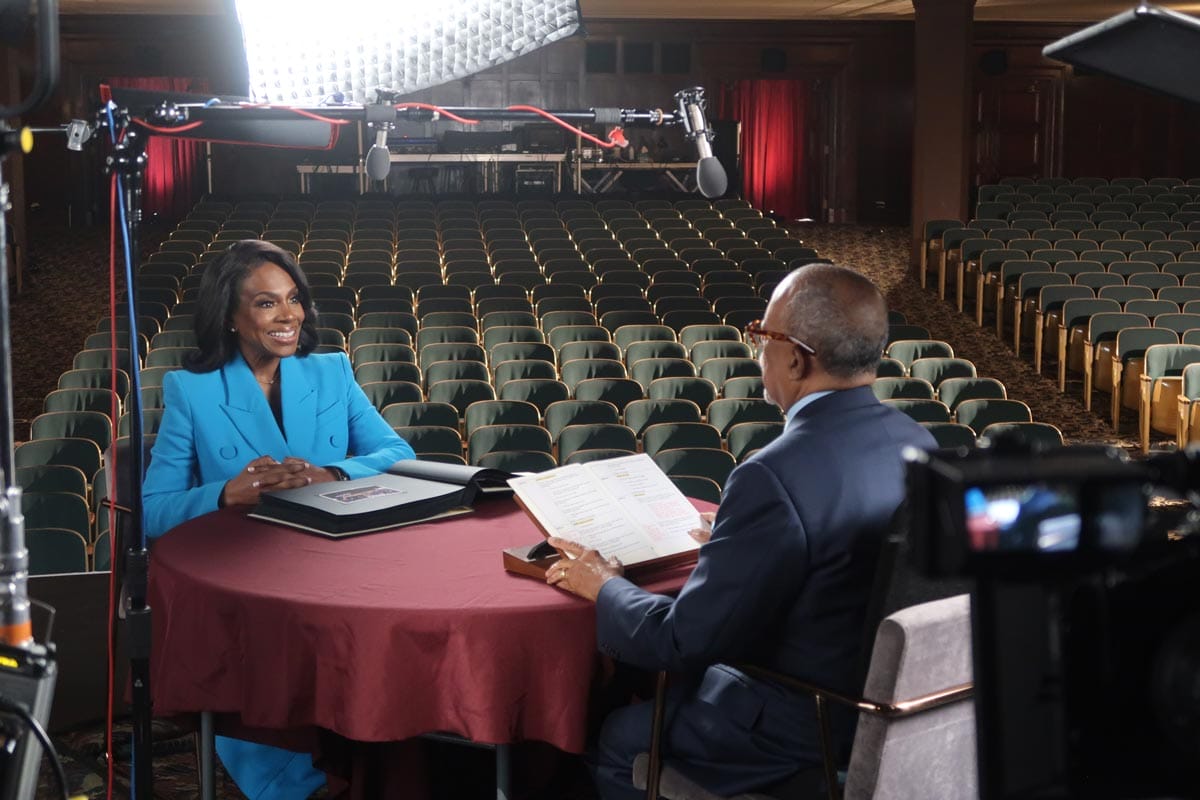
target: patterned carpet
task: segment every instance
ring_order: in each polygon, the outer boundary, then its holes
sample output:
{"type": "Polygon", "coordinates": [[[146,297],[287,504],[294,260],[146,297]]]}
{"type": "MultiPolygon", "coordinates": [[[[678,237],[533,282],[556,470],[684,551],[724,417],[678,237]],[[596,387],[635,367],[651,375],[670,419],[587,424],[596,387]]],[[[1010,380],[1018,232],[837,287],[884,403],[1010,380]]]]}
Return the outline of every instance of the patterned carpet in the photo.
{"type": "MultiPolygon", "coordinates": [[[[1030,404],[1035,420],[1058,424],[1069,442],[1108,442],[1133,447],[1131,436],[1114,437],[1104,415],[1105,403],[1099,402],[1087,413],[1079,399],[1079,382],[1068,383],[1068,393],[1060,394],[1053,378],[1035,374],[1029,361],[1014,357],[1009,343],[998,339],[991,328],[978,328],[971,319],[920,287],[907,265],[908,229],[813,225],[800,232],[806,242],[837,262],[861,270],[875,279],[887,294],[891,307],[904,313],[910,322],[928,328],[934,336],[951,342],[957,354],[973,361],[982,375],[998,378],[1008,387],[1009,395],[1030,404]]],[[[35,226],[31,232],[30,259],[23,292],[12,301],[13,387],[17,441],[27,438],[29,422],[40,412],[43,396],[55,387],[58,375],[67,368],[108,305],[108,231],[35,226]]],[[[164,726],[162,752],[155,758],[155,796],[172,800],[198,797],[190,738],[164,726]]],[[[73,788],[94,797],[104,797],[101,754],[103,737],[99,727],[94,726],[56,737],[73,788]]],[[[518,793],[523,797],[566,797],[587,800],[594,796],[574,759],[561,766],[555,782],[535,793],[518,793]]],[[[460,798],[489,796],[485,779],[491,768],[486,759],[470,760],[466,773],[480,775],[471,789],[462,784],[459,756],[446,757],[447,767],[436,775],[459,773],[459,782],[438,792],[440,796],[460,798]]],[[[167,234],[165,229],[146,229],[143,239],[147,253],[167,234]]],[[[39,797],[54,797],[52,775],[44,768],[39,797]]],[[[120,769],[114,795],[128,795],[128,784],[120,769]]],[[[224,777],[220,797],[236,798],[240,795],[224,777]]],[[[1130,416],[1123,427],[1128,433],[1134,427],[1130,416]]]]}
{"type": "MultiPolygon", "coordinates": [[[[96,331],[100,319],[107,315],[109,299],[109,238],[107,229],[40,226],[35,221],[29,232],[28,262],[23,280],[23,291],[11,297],[13,401],[16,441],[28,439],[30,421],[41,412],[44,396],[57,386],[58,375],[71,368],[73,356],[82,348],[87,335],[96,331]]],[[[143,231],[144,253],[152,253],[170,230],[148,226],[143,231]]]]}

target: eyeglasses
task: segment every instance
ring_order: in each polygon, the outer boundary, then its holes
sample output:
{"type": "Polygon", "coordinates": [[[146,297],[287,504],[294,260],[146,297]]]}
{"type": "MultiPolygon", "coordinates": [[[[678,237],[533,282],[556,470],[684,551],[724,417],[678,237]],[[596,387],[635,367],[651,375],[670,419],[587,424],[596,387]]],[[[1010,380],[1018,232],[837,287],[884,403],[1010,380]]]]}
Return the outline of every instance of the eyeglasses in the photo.
{"type": "Polygon", "coordinates": [[[768,340],[787,341],[812,355],[816,354],[816,350],[804,342],[792,336],[782,333],[765,329],[761,326],[762,320],[756,320],[751,322],[746,326],[745,331],[757,351],[760,353],[768,340]]]}

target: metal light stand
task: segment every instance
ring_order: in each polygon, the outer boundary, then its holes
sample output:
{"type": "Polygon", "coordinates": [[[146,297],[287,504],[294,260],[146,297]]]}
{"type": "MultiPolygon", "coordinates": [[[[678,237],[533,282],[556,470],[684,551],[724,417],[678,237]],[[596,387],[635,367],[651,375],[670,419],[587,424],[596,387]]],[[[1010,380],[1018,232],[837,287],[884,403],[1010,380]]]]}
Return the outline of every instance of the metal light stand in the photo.
{"type": "MultiPolygon", "coordinates": [[[[126,558],[124,592],[132,693],[133,760],[131,783],[135,800],[149,800],[152,796],[152,698],[150,689],[151,609],[147,602],[149,556],[144,535],[142,505],[142,479],[145,473],[139,354],[136,272],[130,272],[126,294],[130,344],[128,369],[131,379],[128,407],[130,426],[129,471],[131,475],[127,497],[130,538],[126,558]]],[[[146,136],[128,122],[128,115],[122,110],[113,112],[115,145],[113,153],[106,159],[106,172],[119,178],[125,214],[122,222],[130,263],[134,265],[139,257],[144,175],[146,163],[146,136]],[[117,129],[123,129],[125,135],[116,137],[117,129]]]]}
{"type": "MultiPolygon", "coordinates": [[[[0,143],[0,385],[7,388],[0,392],[0,480],[7,486],[15,486],[14,453],[14,417],[12,393],[11,346],[11,330],[8,271],[6,214],[10,205],[9,188],[3,177],[3,160],[7,151],[0,143]]],[[[6,133],[9,129],[0,121],[0,133],[6,133]]]]}

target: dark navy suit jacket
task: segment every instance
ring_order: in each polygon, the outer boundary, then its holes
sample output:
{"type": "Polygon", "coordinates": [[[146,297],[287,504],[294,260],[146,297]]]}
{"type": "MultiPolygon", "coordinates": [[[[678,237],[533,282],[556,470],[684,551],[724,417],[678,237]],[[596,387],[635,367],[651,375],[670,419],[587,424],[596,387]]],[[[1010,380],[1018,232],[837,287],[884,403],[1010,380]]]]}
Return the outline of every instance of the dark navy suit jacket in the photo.
{"type": "Polygon", "coordinates": [[[338,466],[352,479],[380,473],[399,460],[414,457],[411,447],[385,422],[356,383],[347,356],[339,353],[289,357],[280,360],[281,404],[285,437],[247,363],[239,353],[218,370],[200,374],[178,369],[165,375],[163,384],[164,412],[144,484],[145,527],[147,536],[159,536],[179,524],[216,509],[224,484],[255,458],[267,454],[280,461],[291,455],[319,466],[338,466]]]}
{"type": "MultiPolygon", "coordinates": [[[[621,661],[645,668],[700,672],[720,662],[750,661],[823,686],[858,693],[863,624],[880,544],[905,493],[902,447],[935,448],[933,437],[910,418],[879,403],[869,386],[830,393],[802,408],[779,437],[734,470],[726,485],[710,541],[701,548],[697,566],[676,599],[646,592],[624,579],[608,580],[597,598],[598,642],[601,651],[621,661]]],[[[707,669],[700,685],[701,698],[738,717],[754,717],[760,705],[779,695],[777,691],[759,691],[754,682],[730,670],[707,669]]]]}

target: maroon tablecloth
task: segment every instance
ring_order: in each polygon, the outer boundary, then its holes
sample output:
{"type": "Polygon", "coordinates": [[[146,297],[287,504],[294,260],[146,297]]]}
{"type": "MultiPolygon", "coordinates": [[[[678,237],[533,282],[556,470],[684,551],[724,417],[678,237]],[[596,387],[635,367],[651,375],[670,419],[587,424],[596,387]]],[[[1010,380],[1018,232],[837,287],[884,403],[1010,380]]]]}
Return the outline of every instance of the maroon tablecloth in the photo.
{"type": "MultiPolygon", "coordinates": [[[[157,541],[152,550],[149,596],[154,622],[151,686],[157,714],[206,711],[239,713],[243,725],[280,731],[315,726],[363,742],[395,741],[434,731],[449,731],[486,744],[540,739],[570,753],[583,751],[589,683],[597,663],[593,605],[531,579],[507,574],[501,566],[501,549],[539,541],[540,533],[511,499],[481,500],[475,513],[464,517],[341,540],[331,540],[247,519],[236,511],[219,511],[188,522],[157,541]]],[[[689,568],[675,568],[647,587],[660,592],[679,587],[689,568]]],[[[696,501],[697,509],[710,510],[712,505],[696,501]]]]}

